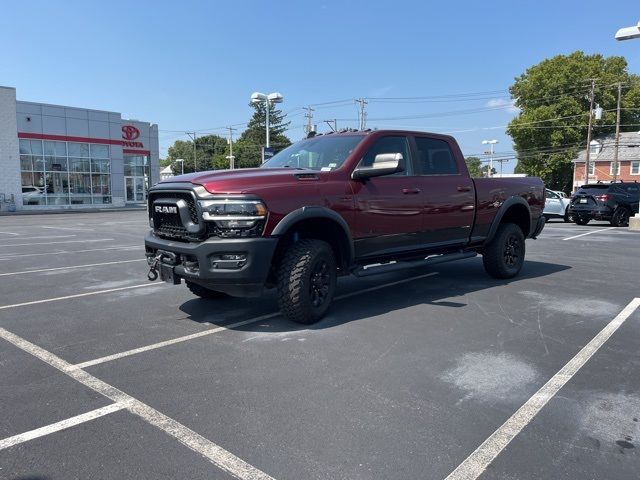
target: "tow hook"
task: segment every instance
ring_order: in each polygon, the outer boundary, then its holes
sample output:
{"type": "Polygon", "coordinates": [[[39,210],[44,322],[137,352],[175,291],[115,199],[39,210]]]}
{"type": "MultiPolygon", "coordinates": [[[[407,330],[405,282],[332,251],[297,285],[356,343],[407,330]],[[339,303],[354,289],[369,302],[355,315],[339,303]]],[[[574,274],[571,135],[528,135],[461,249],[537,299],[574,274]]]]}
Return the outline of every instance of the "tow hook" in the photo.
{"type": "Polygon", "coordinates": [[[148,258],[150,269],[148,273],[147,277],[149,281],[153,281],[157,280],[158,276],[158,265],[163,254],[158,254],[152,257],[150,255],[148,258]]]}

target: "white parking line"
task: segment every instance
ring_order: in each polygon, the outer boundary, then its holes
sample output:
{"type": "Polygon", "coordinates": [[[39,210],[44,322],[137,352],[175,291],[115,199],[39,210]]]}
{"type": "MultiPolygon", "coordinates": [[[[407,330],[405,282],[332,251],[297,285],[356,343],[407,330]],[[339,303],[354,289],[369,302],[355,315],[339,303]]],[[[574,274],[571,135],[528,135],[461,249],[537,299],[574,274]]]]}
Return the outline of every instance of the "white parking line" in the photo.
{"type": "Polygon", "coordinates": [[[606,228],[602,229],[589,231],[588,232],[577,235],[572,236],[567,238],[563,238],[564,241],[570,240],[588,235],[595,233],[607,231],[614,231],[610,228],[606,228]]]}
{"type": "MultiPolygon", "coordinates": [[[[23,235],[15,237],[5,238],[1,238],[0,240],[14,240],[27,238],[30,239],[53,239],[66,238],[77,237],[75,236],[77,235],[74,234],[70,235],[64,235],[42,236],[37,236],[23,235]]],[[[0,244],[0,246],[5,246],[1,244],[0,244]]]]}
{"type": "Polygon", "coordinates": [[[126,250],[141,249],[144,247],[140,245],[131,245],[133,246],[111,247],[106,247],[95,249],[73,250],[74,251],[62,250],[52,252],[19,254],[15,254],[11,253],[7,254],[0,254],[0,260],[6,260],[18,257],[45,256],[53,256],[63,254],[73,254],[90,252],[112,250],[126,250]]]}
{"type": "Polygon", "coordinates": [[[95,291],[59,297],[56,297],[15,304],[0,306],[0,310],[32,305],[51,302],[66,300],[83,297],[115,292],[133,289],[163,286],[165,284],[150,283],[134,285],[125,287],[121,287],[95,291]]]}
{"type": "Polygon", "coordinates": [[[0,277],[3,276],[8,276],[35,273],[55,271],[68,270],[101,266],[119,264],[146,261],[146,259],[134,259],[132,260],[127,260],[107,262],[71,266],[51,268],[32,270],[27,270],[18,272],[0,273],[0,277]]]}
{"type": "Polygon", "coordinates": [[[50,229],[68,230],[75,231],[94,231],[94,229],[82,228],[68,227],[48,226],[41,226],[41,228],[50,229]]]}
{"type": "Polygon", "coordinates": [[[121,403],[114,403],[104,407],[91,411],[39,428],[0,440],[0,450],[4,449],[69,428],[95,419],[123,409],[125,405],[121,403]]]}
{"type": "Polygon", "coordinates": [[[0,232],[0,234],[9,235],[15,236],[20,235],[19,233],[7,232],[0,232]]]}
{"type": "Polygon", "coordinates": [[[79,240],[75,240],[65,241],[32,243],[12,244],[6,244],[0,245],[3,247],[28,246],[37,245],[65,244],[68,243],[83,243],[102,242],[115,240],[112,238],[107,238],[105,239],[101,239],[79,240]]]}
{"type": "Polygon", "coordinates": [[[0,337],[26,352],[36,357],[64,373],[78,382],[108,398],[117,404],[122,405],[129,411],[173,437],[181,443],[206,458],[215,465],[241,480],[274,480],[270,476],[254,467],[221,447],[173,419],[111,385],[81,370],[75,368],[70,364],[52,353],[0,327],[0,337]]]}
{"type": "Polygon", "coordinates": [[[551,399],[586,363],[635,311],[640,305],[640,298],[634,298],[630,303],[541,388],[452,472],[444,480],[475,480],[481,475],[491,463],[507,446],[534,418],[551,399]]]}
{"type": "MultiPolygon", "coordinates": [[[[74,365],[75,368],[81,369],[119,359],[133,355],[157,349],[194,339],[221,332],[242,326],[270,319],[279,316],[279,312],[272,313],[222,326],[160,342],[91,360],[74,365]]],[[[439,273],[437,272],[430,273],[364,289],[335,297],[336,301],[377,290],[404,283],[436,275],[439,273]]]]}

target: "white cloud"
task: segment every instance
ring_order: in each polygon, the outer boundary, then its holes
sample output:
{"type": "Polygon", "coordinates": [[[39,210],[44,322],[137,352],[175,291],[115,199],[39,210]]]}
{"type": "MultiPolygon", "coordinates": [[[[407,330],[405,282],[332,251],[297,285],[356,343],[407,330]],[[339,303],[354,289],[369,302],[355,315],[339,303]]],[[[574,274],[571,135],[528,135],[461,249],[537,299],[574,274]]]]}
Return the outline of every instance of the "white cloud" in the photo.
{"type": "Polygon", "coordinates": [[[513,100],[507,100],[503,98],[495,98],[490,100],[486,103],[486,107],[493,108],[505,107],[507,112],[516,114],[520,112],[520,108],[516,107],[513,100]]]}

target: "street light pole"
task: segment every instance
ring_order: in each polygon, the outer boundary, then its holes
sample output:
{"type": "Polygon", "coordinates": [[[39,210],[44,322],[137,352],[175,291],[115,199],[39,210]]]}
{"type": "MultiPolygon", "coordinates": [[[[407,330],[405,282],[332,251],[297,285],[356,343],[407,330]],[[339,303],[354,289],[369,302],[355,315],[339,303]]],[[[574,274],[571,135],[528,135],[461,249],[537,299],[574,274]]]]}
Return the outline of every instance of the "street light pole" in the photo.
{"type": "Polygon", "coordinates": [[[251,96],[251,103],[257,103],[264,102],[266,109],[266,148],[270,148],[270,105],[283,102],[283,96],[279,92],[275,92],[268,94],[258,92],[254,92],[251,96]]]}
{"type": "Polygon", "coordinates": [[[492,177],[493,173],[493,161],[494,149],[494,145],[498,143],[498,140],[492,139],[494,140],[483,140],[482,143],[483,145],[489,144],[490,146],[490,156],[488,173],[487,177],[492,177]]]}

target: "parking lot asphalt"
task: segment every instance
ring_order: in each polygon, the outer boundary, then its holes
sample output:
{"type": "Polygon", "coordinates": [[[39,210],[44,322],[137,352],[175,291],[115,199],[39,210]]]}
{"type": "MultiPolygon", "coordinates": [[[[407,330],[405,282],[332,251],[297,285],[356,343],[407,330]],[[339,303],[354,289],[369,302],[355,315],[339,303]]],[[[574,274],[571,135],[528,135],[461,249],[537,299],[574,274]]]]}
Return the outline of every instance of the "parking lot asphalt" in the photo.
{"type": "Polygon", "coordinates": [[[0,479],[242,478],[247,479],[495,479],[584,478],[637,479],[640,471],[640,355],[639,261],[640,234],[598,222],[584,226],[551,221],[538,240],[527,240],[527,261],[519,277],[505,282],[486,276],[479,258],[361,279],[341,278],[336,299],[326,318],[311,327],[290,323],[278,315],[273,291],[258,299],[200,300],[184,287],[147,282],[142,235],[148,230],[145,211],[0,217],[0,479]]]}

